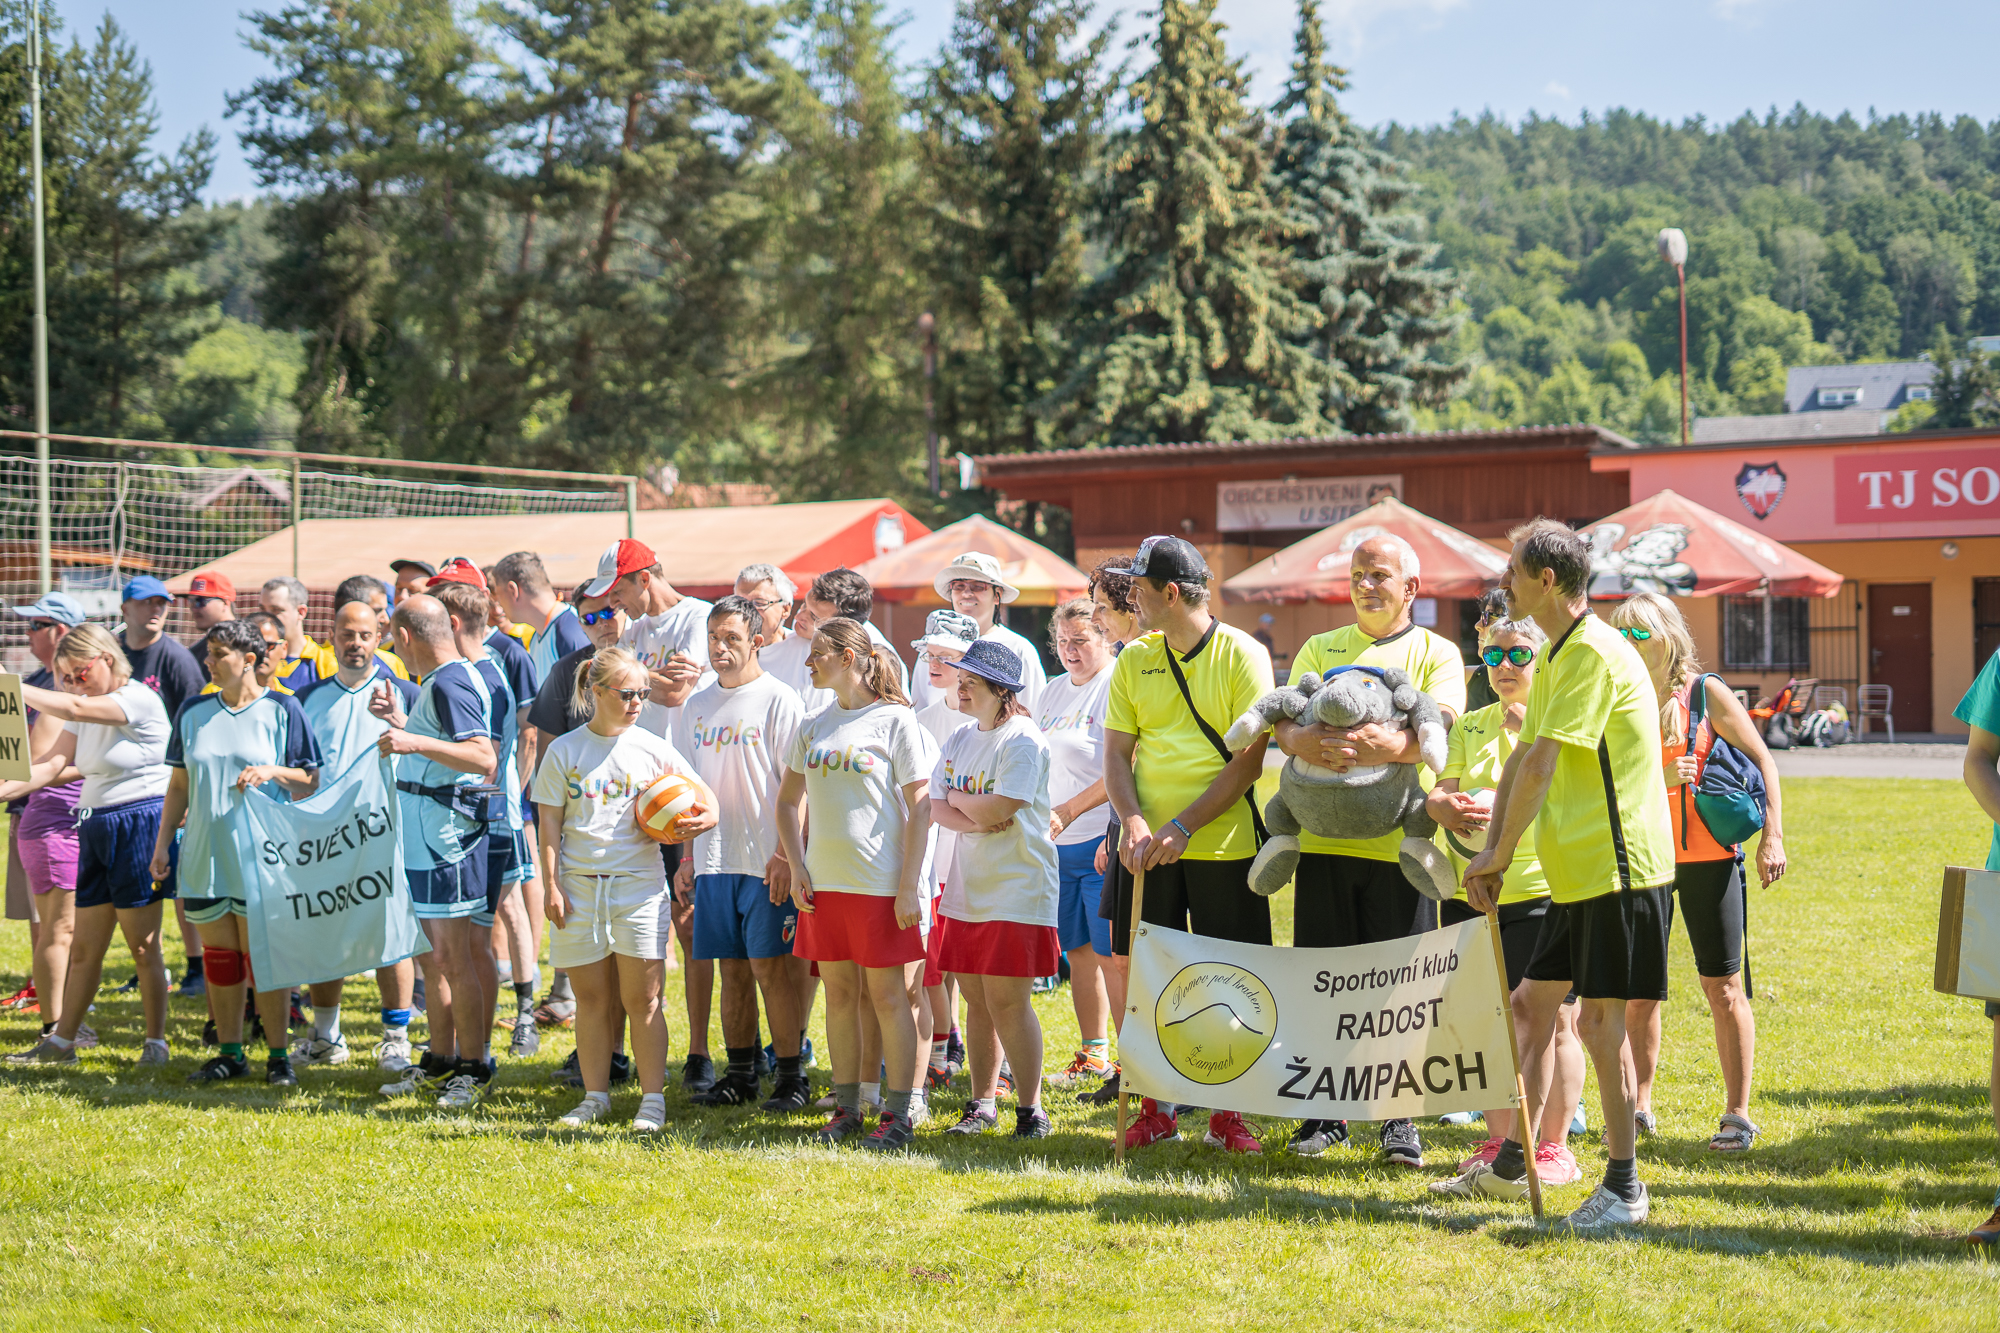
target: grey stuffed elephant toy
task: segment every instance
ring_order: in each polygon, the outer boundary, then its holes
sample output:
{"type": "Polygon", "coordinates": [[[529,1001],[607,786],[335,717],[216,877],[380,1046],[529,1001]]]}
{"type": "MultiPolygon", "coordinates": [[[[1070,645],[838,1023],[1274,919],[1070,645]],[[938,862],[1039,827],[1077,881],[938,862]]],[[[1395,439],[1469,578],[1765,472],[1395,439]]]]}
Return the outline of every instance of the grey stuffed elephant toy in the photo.
{"type": "MultiPolygon", "coordinates": [[[[1336,772],[1293,756],[1283,765],[1278,791],[1264,811],[1270,836],[1250,868],[1250,888],[1261,896],[1274,894],[1292,879],[1299,859],[1299,832],[1346,840],[1370,839],[1402,829],[1399,860],[1406,879],[1427,897],[1440,901],[1453,895],[1457,886],[1449,862],[1432,840],[1437,826],[1425,810],[1426,795],[1415,764],[1391,763],[1336,772]]],[[[1224,739],[1233,754],[1247,748],[1280,718],[1347,728],[1379,722],[1395,730],[1409,725],[1417,734],[1422,763],[1439,773],[1446,762],[1446,727],[1436,702],[1413,686],[1404,672],[1394,668],[1338,667],[1323,677],[1307,672],[1296,685],[1268,692],[1232,724],[1224,739]]]]}

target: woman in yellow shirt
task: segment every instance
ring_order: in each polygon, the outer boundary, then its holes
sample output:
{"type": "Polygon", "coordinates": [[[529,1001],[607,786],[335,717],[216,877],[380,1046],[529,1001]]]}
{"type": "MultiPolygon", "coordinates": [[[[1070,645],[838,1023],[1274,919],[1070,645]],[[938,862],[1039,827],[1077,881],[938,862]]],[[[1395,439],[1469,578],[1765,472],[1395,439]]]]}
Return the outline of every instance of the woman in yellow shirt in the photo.
{"type": "MultiPolygon", "coordinates": [[[[1482,636],[1481,657],[1487,678],[1499,702],[1466,713],[1449,734],[1447,762],[1427,801],[1427,810],[1443,829],[1442,841],[1457,874],[1462,877],[1471,855],[1484,846],[1493,797],[1506,761],[1516,748],[1538,660],[1547,637],[1533,620],[1491,622],[1482,636]]],[[[1535,1166],[1545,1184],[1569,1184],[1582,1175],[1566,1144],[1572,1109],[1577,1105],[1584,1079],[1584,1055],[1576,1030],[1576,1009],[1574,1003],[1564,1005],[1554,1032],[1554,1084],[1544,1099],[1535,1166]]],[[[1498,910],[1509,991],[1518,988],[1537,943],[1549,900],[1549,884],[1532,852],[1533,838],[1528,836],[1509,867],[1498,910]]],[[[1512,1108],[1485,1111],[1490,1138],[1458,1167],[1461,1174],[1480,1162],[1490,1163],[1515,1130],[1512,1108]]],[[[1440,925],[1452,926],[1479,916],[1462,895],[1440,903],[1440,925]]]]}

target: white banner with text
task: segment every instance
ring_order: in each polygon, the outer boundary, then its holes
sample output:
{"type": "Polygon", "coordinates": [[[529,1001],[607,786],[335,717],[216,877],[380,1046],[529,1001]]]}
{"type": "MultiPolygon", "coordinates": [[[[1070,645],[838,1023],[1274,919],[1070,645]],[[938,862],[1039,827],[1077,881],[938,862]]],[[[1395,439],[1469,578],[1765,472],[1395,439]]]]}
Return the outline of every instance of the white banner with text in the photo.
{"type": "Polygon", "coordinates": [[[1226,532],[1320,529],[1345,520],[1390,494],[1402,499],[1402,476],[1398,474],[1229,482],[1217,483],[1217,531],[1226,532]]]}

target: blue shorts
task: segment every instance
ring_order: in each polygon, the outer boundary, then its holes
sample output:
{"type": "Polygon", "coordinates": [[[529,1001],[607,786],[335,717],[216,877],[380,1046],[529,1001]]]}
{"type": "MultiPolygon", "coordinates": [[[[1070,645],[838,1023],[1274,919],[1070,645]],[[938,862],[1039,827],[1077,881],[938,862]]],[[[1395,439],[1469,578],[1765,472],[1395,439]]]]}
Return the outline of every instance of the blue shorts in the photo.
{"type": "Polygon", "coordinates": [[[421,920],[459,919],[486,916],[490,922],[486,896],[489,858],[476,848],[453,865],[426,869],[409,868],[405,873],[416,916],[421,920]]]}
{"type": "Polygon", "coordinates": [[[1104,957],[1111,954],[1111,922],[1098,916],[1097,909],[1104,879],[1095,869],[1095,857],[1102,839],[1083,843],[1057,845],[1059,896],[1057,925],[1060,947],[1065,953],[1087,945],[1104,957]]]}
{"type": "Polygon", "coordinates": [[[797,926],[797,909],[788,898],[781,906],[770,903],[768,883],[761,877],[743,874],[696,875],[693,923],[693,957],[700,960],[773,958],[791,955],[797,926]]]}
{"type": "MultiPolygon", "coordinates": [[[[79,852],[74,906],[82,908],[108,905],[121,910],[134,910],[172,899],[178,890],[174,873],[157,886],[151,876],[151,863],[163,809],[163,798],[157,797],[91,811],[79,826],[79,852]]],[[[170,863],[177,866],[178,841],[170,846],[170,863]]]]}
{"type": "Polygon", "coordinates": [[[487,872],[485,905],[482,911],[474,914],[475,925],[493,925],[499,904],[510,886],[524,882],[533,876],[522,831],[499,829],[489,833],[486,839],[487,872]]]}

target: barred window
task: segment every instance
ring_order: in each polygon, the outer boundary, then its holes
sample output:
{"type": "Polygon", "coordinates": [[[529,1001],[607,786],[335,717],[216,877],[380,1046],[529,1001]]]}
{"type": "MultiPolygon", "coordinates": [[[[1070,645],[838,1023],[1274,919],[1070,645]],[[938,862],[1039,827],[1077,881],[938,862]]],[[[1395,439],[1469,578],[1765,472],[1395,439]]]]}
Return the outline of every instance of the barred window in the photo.
{"type": "Polygon", "coordinates": [[[1723,614],[1723,667],[1810,672],[1811,654],[1808,599],[1792,597],[1727,597],[1723,614]]]}

